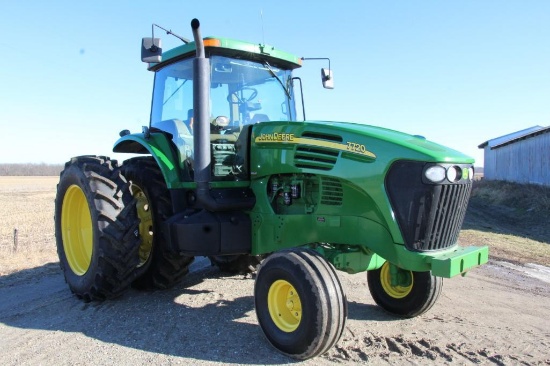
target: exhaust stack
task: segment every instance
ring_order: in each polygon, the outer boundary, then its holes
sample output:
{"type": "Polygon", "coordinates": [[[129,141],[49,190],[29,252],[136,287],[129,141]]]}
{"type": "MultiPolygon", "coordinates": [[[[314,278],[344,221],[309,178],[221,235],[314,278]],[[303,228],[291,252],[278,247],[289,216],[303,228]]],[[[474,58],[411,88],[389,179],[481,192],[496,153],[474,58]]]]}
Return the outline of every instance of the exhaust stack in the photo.
{"type": "Polygon", "coordinates": [[[210,147],[210,138],[209,121],[210,115],[209,106],[210,94],[209,96],[210,84],[210,60],[205,57],[205,52],[203,40],[200,34],[200,21],[196,18],[191,21],[192,32],[196,46],[196,56],[193,62],[193,104],[194,126],[194,146],[195,156],[194,167],[195,173],[194,177],[195,181],[198,185],[205,185],[208,190],[208,184],[211,179],[210,170],[211,159],[209,145],[210,147]]]}
{"type": "Polygon", "coordinates": [[[211,167],[210,142],[210,72],[210,61],[205,55],[204,43],[200,33],[200,21],[196,18],[191,21],[192,32],[196,46],[196,56],[193,62],[193,98],[194,120],[194,180],[197,184],[196,193],[196,205],[199,207],[211,212],[227,211],[249,209],[254,205],[255,200],[239,198],[223,198],[216,200],[210,195],[211,167]]]}

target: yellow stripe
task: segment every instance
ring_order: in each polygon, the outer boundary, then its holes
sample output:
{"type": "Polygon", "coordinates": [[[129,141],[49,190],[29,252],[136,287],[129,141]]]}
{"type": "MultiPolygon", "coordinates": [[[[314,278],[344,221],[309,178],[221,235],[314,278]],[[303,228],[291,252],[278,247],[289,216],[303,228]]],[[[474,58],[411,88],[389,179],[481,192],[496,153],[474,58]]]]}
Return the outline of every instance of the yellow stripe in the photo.
{"type": "Polygon", "coordinates": [[[266,140],[261,138],[261,136],[257,136],[255,140],[256,143],[266,143],[289,144],[302,144],[312,146],[323,147],[342,151],[368,157],[375,159],[376,155],[368,150],[364,149],[366,147],[362,144],[350,143],[345,144],[320,140],[304,138],[294,137],[288,140],[266,140]]]}

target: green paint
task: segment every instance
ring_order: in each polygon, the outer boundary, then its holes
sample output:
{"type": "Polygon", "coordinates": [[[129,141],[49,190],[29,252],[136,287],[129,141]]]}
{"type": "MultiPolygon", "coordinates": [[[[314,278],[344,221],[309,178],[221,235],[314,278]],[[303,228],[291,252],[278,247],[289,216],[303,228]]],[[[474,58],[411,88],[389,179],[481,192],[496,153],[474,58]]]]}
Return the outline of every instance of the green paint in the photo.
{"type": "Polygon", "coordinates": [[[161,163],[170,171],[174,170],[175,167],[170,160],[162,150],[153,145],[150,145],[153,155],[157,157],[157,161],[158,160],[160,159],[161,163]]]}
{"type": "Polygon", "coordinates": [[[430,258],[432,273],[437,276],[446,277],[452,277],[456,275],[464,273],[470,269],[488,262],[488,246],[482,247],[458,247],[454,250],[452,252],[446,253],[430,258]]]}
{"type": "Polygon", "coordinates": [[[469,178],[469,169],[464,169],[466,168],[462,169],[462,173],[463,177],[468,178],[469,178]]]}
{"type": "Polygon", "coordinates": [[[374,270],[380,268],[385,263],[385,259],[384,259],[371,251],[367,250],[363,247],[352,247],[340,245],[336,246],[328,244],[318,244],[311,247],[321,254],[338,270],[351,274],[359,273],[369,270],[374,270]]]}
{"type": "Polygon", "coordinates": [[[113,148],[113,152],[127,153],[150,154],[156,160],[169,188],[179,188],[182,186],[180,168],[175,164],[180,158],[175,156],[170,145],[171,143],[164,134],[158,133],[152,133],[149,138],[145,138],[144,133],[137,133],[124,136],[119,139],[115,144],[113,148]]]}

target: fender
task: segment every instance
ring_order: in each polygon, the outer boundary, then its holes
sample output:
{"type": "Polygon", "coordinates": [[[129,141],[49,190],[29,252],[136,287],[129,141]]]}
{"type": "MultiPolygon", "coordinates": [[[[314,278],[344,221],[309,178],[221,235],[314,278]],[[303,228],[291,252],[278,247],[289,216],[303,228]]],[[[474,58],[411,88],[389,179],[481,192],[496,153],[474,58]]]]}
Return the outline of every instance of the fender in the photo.
{"type": "Polygon", "coordinates": [[[155,159],[163,175],[168,188],[180,188],[181,184],[181,167],[176,163],[180,160],[177,152],[173,149],[169,140],[163,133],[151,133],[147,139],[143,133],[137,133],[135,134],[129,134],[122,137],[116,141],[113,148],[113,152],[122,153],[149,154],[155,159]]]}

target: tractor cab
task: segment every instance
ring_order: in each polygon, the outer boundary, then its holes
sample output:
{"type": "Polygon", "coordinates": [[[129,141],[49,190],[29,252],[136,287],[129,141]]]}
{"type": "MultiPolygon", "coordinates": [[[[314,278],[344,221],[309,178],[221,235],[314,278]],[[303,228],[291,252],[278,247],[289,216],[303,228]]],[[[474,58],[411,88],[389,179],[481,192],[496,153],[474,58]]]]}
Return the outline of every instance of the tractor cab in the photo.
{"type": "MultiPolygon", "coordinates": [[[[253,48],[266,49],[260,46],[243,42],[208,37],[204,42],[209,68],[210,84],[208,90],[208,99],[202,101],[208,103],[208,121],[211,161],[211,181],[249,180],[247,150],[251,125],[261,122],[274,121],[291,121],[297,118],[292,86],[292,69],[300,66],[299,61],[293,57],[289,60],[270,60],[269,53],[253,53],[245,50],[253,48]]],[[[150,125],[151,129],[164,131],[170,134],[179,155],[180,168],[184,171],[184,180],[193,181],[194,158],[195,154],[194,141],[197,126],[193,99],[194,84],[193,61],[195,57],[195,42],[182,46],[170,52],[168,60],[148,65],[149,69],[155,72],[150,125]]]]}

